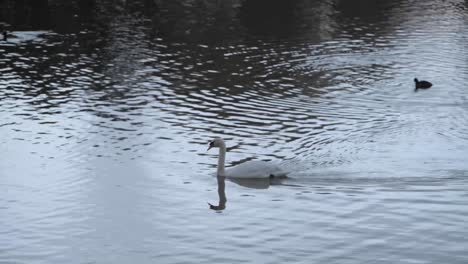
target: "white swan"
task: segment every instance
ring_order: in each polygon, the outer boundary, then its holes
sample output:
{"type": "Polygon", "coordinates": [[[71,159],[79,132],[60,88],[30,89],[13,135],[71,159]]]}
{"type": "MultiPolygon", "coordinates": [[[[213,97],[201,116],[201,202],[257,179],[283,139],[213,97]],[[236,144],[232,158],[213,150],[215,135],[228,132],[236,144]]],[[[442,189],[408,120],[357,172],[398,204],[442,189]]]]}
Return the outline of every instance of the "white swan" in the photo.
{"type": "Polygon", "coordinates": [[[225,165],[226,147],[223,139],[219,138],[214,138],[209,144],[208,150],[215,147],[219,148],[219,154],[217,170],[217,175],[226,177],[231,178],[260,178],[281,177],[285,177],[287,173],[283,171],[278,167],[270,163],[262,161],[249,161],[238,165],[225,171],[225,165]]]}

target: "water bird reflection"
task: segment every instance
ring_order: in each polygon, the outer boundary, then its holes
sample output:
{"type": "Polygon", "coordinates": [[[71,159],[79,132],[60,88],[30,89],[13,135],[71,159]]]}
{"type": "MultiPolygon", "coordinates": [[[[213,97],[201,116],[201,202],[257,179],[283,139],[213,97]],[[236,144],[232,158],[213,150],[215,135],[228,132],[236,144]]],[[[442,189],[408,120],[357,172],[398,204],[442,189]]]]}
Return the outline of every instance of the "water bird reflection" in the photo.
{"type": "Polygon", "coordinates": [[[219,200],[218,205],[214,205],[210,203],[208,203],[210,209],[218,211],[221,211],[225,209],[227,200],[225,192],[225,177],[221,176],[217,176],[218,192],[219,200]]]}
{"type": "MultiPolygon", "coordinates": [[[[254,178],[247,179],[243,179],[229,178],[230,181],[244,187],[256,189],[266,189],[273,185],[282,185],[282,183],[285,178],[275,178],[264,178],[252,179],[254,178]]],[[[217,211],[221,211],[225,209],[227,201],[225,189],[225,185],[226,177],[222,176],[217,176],[218,194],[219,200],[218,205],[214,205],[210,203],[208,203],[210,209],[217,211]]]]}

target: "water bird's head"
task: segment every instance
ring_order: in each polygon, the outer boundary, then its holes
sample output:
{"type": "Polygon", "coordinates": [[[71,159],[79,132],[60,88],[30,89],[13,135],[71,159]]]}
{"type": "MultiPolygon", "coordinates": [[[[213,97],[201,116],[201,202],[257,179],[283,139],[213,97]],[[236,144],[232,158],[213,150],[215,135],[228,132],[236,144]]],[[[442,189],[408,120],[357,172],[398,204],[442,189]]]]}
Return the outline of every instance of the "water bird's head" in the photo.
{"type": "Polygon", "coordinates": [[[222,139],[218,137],[216,138],[215,138],[209,142],[209,145],[207,151],[211,149],[212,148],[216,148],[225,147],[225,143],[224,143],[223,139],[222,139]]]}

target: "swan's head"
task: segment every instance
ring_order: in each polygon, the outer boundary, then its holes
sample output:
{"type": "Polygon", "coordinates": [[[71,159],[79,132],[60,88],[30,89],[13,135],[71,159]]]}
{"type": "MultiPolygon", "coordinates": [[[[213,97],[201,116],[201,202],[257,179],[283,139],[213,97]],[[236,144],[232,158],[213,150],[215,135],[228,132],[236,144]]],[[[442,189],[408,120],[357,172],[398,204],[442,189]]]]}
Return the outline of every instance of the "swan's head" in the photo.
{"type": "Polygon", "coordinates": [[[216,137],[218,138],[215,138],[209,142],[209,146],[207,150],[207,151],[211,149],[211,148],[215,148],[215,147],[219,148],[221,147],[225,147],[225,143],[224,143],[223,139],[216,137]]]}
{"type": "Polygon", "coordinates": [[[418,79],[416,78],[414,78],[414,82],[417,83],[418,83],[418,79]]]}

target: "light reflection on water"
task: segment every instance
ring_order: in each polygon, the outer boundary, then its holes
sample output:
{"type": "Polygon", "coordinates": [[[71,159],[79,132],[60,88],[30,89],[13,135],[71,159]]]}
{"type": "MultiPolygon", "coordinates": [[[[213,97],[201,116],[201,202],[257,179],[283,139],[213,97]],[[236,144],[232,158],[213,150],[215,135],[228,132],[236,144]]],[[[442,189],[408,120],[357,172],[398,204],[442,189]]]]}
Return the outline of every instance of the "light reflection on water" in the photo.
{"type": "Polygon", "coordinates": [[[199,10],[182,1],[184,9],[176,3],[159,6],[159,16],[143,17],[130,11],[122,15],[94,14],[104,28],[89,28],[68,34],[46,31],[39,34],[13,32],[17,37],[0,44],[0,88],[0,147],[5,154],[0,161],[0,186],[4,194],[0,199],[0,236],[8,238],[0,243],[0,262],[29,263],[38,259],[48,263],[57,261],[126,263],[130,261],[195,262],[199,263],[232,262],[270,263],[306,261],[360,263],[373,260],[384,262],[439,262],[466,263],[467,172],[468,110],[464,82],[467,78],[466,5],[460,1],[412,3],[399,1],[360,8],[339,1],[319,4],[273,5],[269,12],[278,16],[258,17],[259,1],[231,2],[225,6],[205,6],[209,16],[190,11],[199,10]],[[290,173],[290,179],[272,182],[219,180],[213,177],[217,156],[205,152],[207,141],[221,135],[228,144],[228,166],[253,158],[280,162],[290,173]],[[413,77],[431,80],[435,85],[429,90],[414,92],[413,77]],[[173,10],[186,10],[193,22],[180,22],[173,10]],[[223,208],[214,215],[207,208],[206,201],[223,208]]]}

